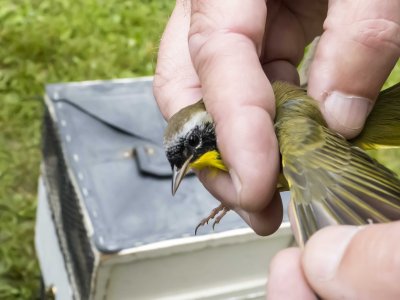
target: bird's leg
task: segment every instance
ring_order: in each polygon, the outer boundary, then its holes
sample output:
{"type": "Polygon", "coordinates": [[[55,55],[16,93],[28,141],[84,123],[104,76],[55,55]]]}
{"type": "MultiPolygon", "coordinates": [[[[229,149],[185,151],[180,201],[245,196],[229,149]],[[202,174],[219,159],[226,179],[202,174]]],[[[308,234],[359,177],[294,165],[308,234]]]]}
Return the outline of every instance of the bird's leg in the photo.
{"type": "Polygon", "coordinates": [[[218,224],[222,218],[229,210],[230,209],[226,207],[221,204],[219,206],[215,208],[210,212],[209,216],[201,220],[201,221],[197,226],[195,230],[195,236],[197,233],[197,229],[198,231],[199,227],[203,226],[206,224],[208,224],[209,220],[213,219],[216,215],[217,216],[216,220],[213,225],[213,230],[216,223],[217,224],[218,224]],[[222,212],[220,215],[219,213],[222,211],[222,212]]]}

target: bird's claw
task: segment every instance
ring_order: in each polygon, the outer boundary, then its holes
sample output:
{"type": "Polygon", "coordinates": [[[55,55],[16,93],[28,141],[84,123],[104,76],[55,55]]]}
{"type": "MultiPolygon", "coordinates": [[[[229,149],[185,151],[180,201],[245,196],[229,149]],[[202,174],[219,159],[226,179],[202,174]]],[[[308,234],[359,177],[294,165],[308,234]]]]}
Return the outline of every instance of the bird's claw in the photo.
{"type": "Polygon", "coordinates": [[[226,214],[230,209],[226,207],[223,207],[222,212],[218,214],[218,215],[215,220],[212,226],[213,230],[215,230],[215,226],[217,223],[218,225],[221,220],[226,214]]]}
{"type": "Polygon", "coordinates": [[[220,204],[220,205],[212,210],[208,217],[204,218],[197,226],[195,229],[195,235],[197,235],[197,231],[200,227],[205,225],[206,224],[212,219],[216,218],[212,226],[213,230],[215,229],[215,225],[219,223],[221,220],[226,214],[230,209],[220,204]]]}

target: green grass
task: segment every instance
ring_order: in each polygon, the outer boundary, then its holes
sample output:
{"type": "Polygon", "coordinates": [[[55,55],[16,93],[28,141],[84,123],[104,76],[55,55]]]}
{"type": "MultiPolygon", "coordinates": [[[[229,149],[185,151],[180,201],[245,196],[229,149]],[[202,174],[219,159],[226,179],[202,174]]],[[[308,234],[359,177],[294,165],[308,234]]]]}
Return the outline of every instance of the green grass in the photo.
{"type": "Polygon", "coordinates": [[[0,137],[0,299],[36,299],[39,280],[39,272],[33,245],[33,236],[36,201],[36,189],[40,159],[40,130],[43,107],[41,98],[46,83],[55,82],[132,77],[153,74],[159,41],[164,27],[175,1],[161,0],[156,1],[144,0],[83,0],[79,1],[63,0],[3,0],[0,7],[0,137]]]}
{"type": "MultiPolygon", "coordinates": [[[[39,280],[39,270],[36,261],[33,243],[33,235],[36,201],[36,189],[40,159],[40,130],[43,105],[41,98],[46,83],[57,82],[132,77],[153,74],[157,49],[162,30],[174,4],[173,0],[82,0],[78,1],[64,0],[3,0],[0,7],[0,168],[0,299],[36,299],[39,280]]],[[[400,80],[400,69],[399,64],[391,78],[392,83],[400,80]]],[[[397,153],[385,157],[394,158],[397,153]]]]}

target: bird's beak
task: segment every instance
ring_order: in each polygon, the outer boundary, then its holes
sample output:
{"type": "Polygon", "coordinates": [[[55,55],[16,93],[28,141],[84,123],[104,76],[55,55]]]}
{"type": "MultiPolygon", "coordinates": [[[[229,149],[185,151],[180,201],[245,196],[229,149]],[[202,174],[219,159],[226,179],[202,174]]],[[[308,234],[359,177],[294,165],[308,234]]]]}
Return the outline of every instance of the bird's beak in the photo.
{"type": "Polygon", "coordinates": [[[172,187],[172,195],[176,195],[175,194],[182,180],[189,170],[189,168],[190,162],[193,157],[194,156],[190,156],[184,163],[180,169],[178,169],[175,165],[173,168],[172,187]]]}

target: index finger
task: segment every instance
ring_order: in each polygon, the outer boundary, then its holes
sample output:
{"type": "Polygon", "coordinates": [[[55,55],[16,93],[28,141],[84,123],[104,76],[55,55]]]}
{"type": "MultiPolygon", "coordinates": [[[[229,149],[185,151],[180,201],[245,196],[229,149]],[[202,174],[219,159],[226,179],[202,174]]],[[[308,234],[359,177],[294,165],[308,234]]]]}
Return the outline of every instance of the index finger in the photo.
{"type": "MultiPolygon", "coordinates": [[[[231,206],[238,207],[248,211],[259,211],[267,206],[275,191],[277,174],[279,169],[278,145],[274,131],[273,122],[275,109],[273,91],[260,63],[259,58],[264,32],[267,10],[264,0],[243,1],[238,0],[205,1],[193,0],[191,11],[191,25],[189,33],[189,49],[193,64],[200,79],[203,97],[206,107],[215,120],[218,146],[221,152],[223,160],[227,164],[236,192],[236,198],[232,200],[231,206]]],[[[218,180],[214,180],[215,189],[218,189],[218,180]]]]}

